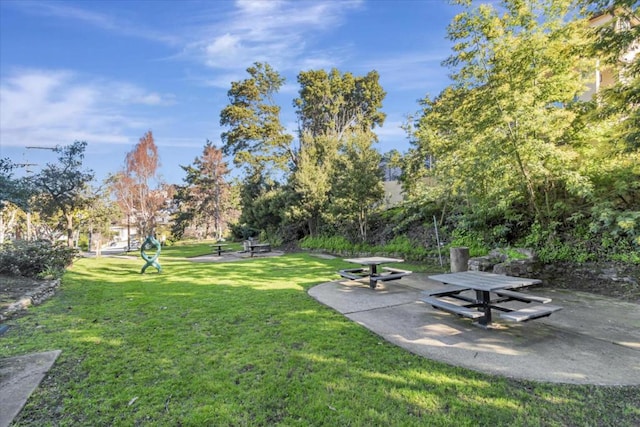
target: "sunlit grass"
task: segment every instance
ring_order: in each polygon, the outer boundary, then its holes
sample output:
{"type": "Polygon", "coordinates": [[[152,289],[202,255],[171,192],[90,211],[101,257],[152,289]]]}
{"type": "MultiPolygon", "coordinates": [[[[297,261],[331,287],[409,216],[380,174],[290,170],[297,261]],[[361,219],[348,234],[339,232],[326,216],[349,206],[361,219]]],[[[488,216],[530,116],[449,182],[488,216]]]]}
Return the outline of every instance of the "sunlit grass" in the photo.
{"type": "Polygon", "coordinates": [[[637,409],[640,391],[637,387],[565,386],[512,381],[446,365],[416,356],[396,347],[308,296],[306,292],[313,285],[338,278],[336,271],[346,266],[342,260],[327,260],[300,254],[223,263],[197,263],[184,259],[205,249],[202,245],[177,247],[161,260],[163,271],[140,274],[142,259],[101,258],[80,260],[65,276],[56,297],[41,306],[31,308],[26,316],[11,321],[11,328],[0,339],[0,357],[57,349],[63,351],[47,378],[35,392],[15,424],[98,425],[403,425],[635,425],[640,419],[637,409]]]}

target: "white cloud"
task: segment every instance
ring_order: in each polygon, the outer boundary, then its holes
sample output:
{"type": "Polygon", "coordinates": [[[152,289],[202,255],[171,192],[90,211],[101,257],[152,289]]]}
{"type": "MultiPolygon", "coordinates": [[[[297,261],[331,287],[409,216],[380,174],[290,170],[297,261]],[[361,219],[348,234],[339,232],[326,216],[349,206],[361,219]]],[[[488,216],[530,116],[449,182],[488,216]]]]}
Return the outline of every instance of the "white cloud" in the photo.
{"type": "Polygon", "coordinates": [[[74,21],[117,34],[129,36],[156,41],[172,45],[179,43],[179,38],[163,32],[146,27],[138,21],[134,22],[127,19],[91,11],[59,2],[47,1],[30,1],[25,0],[9,3],[9,5],[20,9],[25,13],[74,21]]]}
{"type": "Polygon", "coordinates": [[[447,58],[450,51],[443,49],[439,52],[426,54],[423,52],[407,52],[400,54],[392,54],[377,58],[373,58],[362,62],[362,66],[367,70],[375,69],[380,75],[383,85],[393,87],[397,90],[411,90],[420,89],[428,91],[442,86],[442,81],[447,79],[447,69],[441,66],[442,61],[447,58]]]}
{"type": "Polygon", "coordinates": [[[361,5],[361,1],[292,2],[288,1],[253,1],[245,0],[235,2],[236,9],[229,13],[217,17],[218,23],[203,29],[199,34],[198,39],[185,48],[185,55],[197,58],[208,66],[215,69],[244,69],[255,62],[267,62],[273,65],[276,70],[293,69],[297,71],[303,54],[307,56],[306,65],[321,65],[334,64],[337,56],[327,52],[318,54],[317,59],[309,58],[306,52],[307,40],[318,32],[327,31],[341,24],[347,12],[361,5]]]}
{"type": "Polygon", "coordinates": [[[102,81],[84,81],[78,76],[68,71],[36,70],[30,69],[17,71],[3,78],[0,87],[0,144],[4,146],[24,146],[35,143],[53,145],[65,145],[77,140],[85,140],[92,143],[129,143],[130,139],[126,135],[130,129],[145,128],[145,117],[130,111],[135,105],[150,106],[164,105],[172,101],[155,92],[149,92],[129,83],[102,81]]]}

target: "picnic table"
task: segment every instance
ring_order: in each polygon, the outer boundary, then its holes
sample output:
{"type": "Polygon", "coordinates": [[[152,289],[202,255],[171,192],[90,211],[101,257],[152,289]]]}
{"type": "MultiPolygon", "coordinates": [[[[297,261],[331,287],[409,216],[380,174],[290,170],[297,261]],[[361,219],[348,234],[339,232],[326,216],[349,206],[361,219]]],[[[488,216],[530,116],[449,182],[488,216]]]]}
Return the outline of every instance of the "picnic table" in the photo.
{"type": "Polygon", "coordinates": [[[387,263],[400,263],[405,261],[403,259],[380,257],[363,257],[357,258],[345,259],[344,261],[364,266],[367,268],[362,268],[344,269],[339,271],[340,276],[353,280],[368,279],[370,288],[375,289],[378,281],[382,281],[397,280],[413,272],[389,267],[382,267],[382,272],[378,271],[378,266],[387,263]]]}
{"type": "Polygon", "coordinates": [[[253,242],[253,241],[248,243],[248,248],[250,253],[250,257],[253,257],[255,253],[262,252],[269,252],[271,251],[271,247],[270,243],[263,243],[253,242]]]}
{"type": "Polygon", "coordinates": [[[223,254],[221,253],[226,251],[227,250],[223,248],[226,246],[228,246],[228,244],[222,243],[218,243],[210,245],[213,249],[215,253],[219,256],[220,256],[223,254]]]}
{"type": "Polygon", "coordinates": [[[563,307],[548,304],[552,299],[527,293],[515,291],[518,289],[526,288],[542,283],[539,279],[522,278],[477,271],[461,272],[429,276],[430,279],[444,283],[444,287],[424,292],[425,296],[421,300],[435,308],[475,320],[480,326],[489,327],[492,322],[492,310],[501,311],[500,317],[506,320],[521,322],[548,316],[563,307]],[[515,301],[527,304],[525,308],[515,308],[504,306],[504,302],[515,301]],[[469,296],[466,291],[476,292],[474,296],[469,296]],[[462,300],[462,304],[456,303],[462,300]],[[528,305],[532,303],[538,304],[528,305]]]}

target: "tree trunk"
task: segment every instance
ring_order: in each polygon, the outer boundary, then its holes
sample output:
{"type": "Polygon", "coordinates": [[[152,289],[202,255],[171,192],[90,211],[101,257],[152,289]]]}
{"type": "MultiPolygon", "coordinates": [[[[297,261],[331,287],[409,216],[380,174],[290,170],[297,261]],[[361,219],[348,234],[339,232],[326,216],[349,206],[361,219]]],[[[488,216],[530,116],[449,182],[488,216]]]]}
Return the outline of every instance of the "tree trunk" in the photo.
{"type": "Polygon", "coordinates": [[[69,213],[65,214],[65,215],[67,222],[67,246],[69,247],[73,247],[73,215],[69,213]]]}

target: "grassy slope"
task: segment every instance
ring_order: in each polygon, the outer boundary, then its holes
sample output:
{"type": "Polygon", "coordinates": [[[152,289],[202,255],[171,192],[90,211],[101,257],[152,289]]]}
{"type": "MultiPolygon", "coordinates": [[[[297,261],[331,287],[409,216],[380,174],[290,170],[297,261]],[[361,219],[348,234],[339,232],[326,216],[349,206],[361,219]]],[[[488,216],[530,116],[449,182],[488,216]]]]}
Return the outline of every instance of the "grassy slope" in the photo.
{"type": "Polygon", "coordinates": [[[507,380],[441,364],[411,354],[388,343],[308,296],[305,291],[315,284],[338,278],[334,271],[345,265],[339,260],[324,260],[300,254],[230,263],[193,263],[176,257],[185,252],[174,248],[166,259],[160,258],[164,273],[139,275],[142,261],[109,258],[80,260],[64,278],[59,294],[44,305],[30,309],[28,315],[12,321],[13,326],[0,340],[0,357],[62,348],[62,355],[16,421],[17,425],[219,425],[529,425],[637,425],[640,421],[640,388],[555,385],[507,380]]]}

